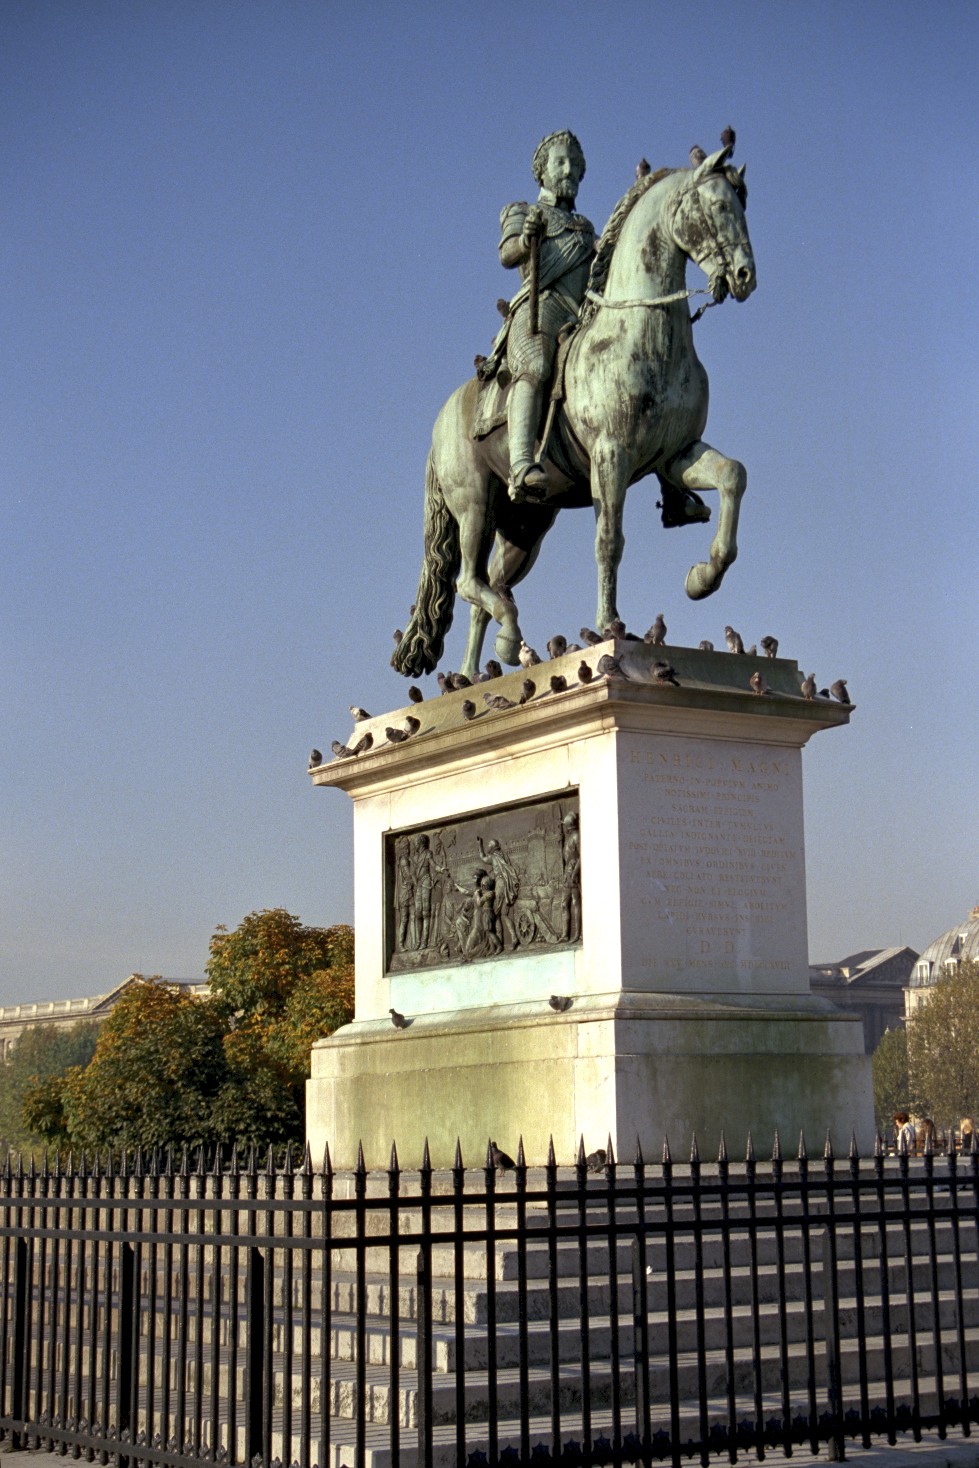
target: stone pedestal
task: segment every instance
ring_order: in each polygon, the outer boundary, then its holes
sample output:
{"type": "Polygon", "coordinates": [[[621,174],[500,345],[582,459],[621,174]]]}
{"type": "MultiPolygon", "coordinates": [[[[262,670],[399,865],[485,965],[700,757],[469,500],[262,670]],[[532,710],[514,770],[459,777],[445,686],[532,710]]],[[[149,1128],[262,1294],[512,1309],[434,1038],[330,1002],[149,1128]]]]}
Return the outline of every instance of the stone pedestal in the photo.
{"type": "Polygon", "coordinates": [[[632,1160],[638,1138],[646,1156],[658,1156],[665,1136],[684,1154],[695,1131],[705,1156],[716,1151],[722,1128],[735,1155],[750,1129],[758,1150],[769,1150],[775,1128],[792,1151],[802,1128],[815,1146],[830,1128],[839,1146],[873,1141],[872,1093],[860,1022],[809,995],[801,751],[813,732],[847,723],[850,710],[827,700],[804,701],[795,663],[611,641],[586,653],[592,670],[603,653],[618,658],[622,675],[579,684],[580,652],[531,670],[538,692],[525,704],[498,711],[485,706],[484,693],[519,699],[523,671],[356,726],[374,736],[371,751],[313,769],[313,783],[339,785],[353,797],[355,830],[356,1019],[313,1049],[307,1128],[314,1157],[328,1140],[336,1165],[352,1165],[362,1140],[368,1166],[385,1166],[395,1139],[403,1165],[417,1165],[427,1136],[435,1166],[451,1164],[458,1136],[467,1166],[481,1164],[489,1136],[514,1155],[522,1134],[528,1163],[544,1162],[551,1135],[559,1162],[572,1161],[581,1135],[589,1151],[612,1139],[619,1159],[632,1160]],[[453,840],[491,812],[541,806],[540,828],[553,821],[554,797],[576,804],[580,830],[581,931],[562,931],[555,904],[542,924],[556,941],[525,946],[518,934],[498,956],[401,968],[393,896],[399,835],[445,829],[453,840]],[[389,743],[384,732],[412,715],[421,725],[404,743],[389,743]],[[681,687],[657,683],[652,664],[666,655],[681,687]],[[758,697],[747,680],[759,667],[772,691],[758,697]],[[554,674],[568,678],[567,691],[545,693],[554,674]],[[466,698],[477,705],[476,717],[463,717],[466,698]],[[395,1029],[391,1007],[410,1022],[395,1029]],[[550,996],[572,1003],[555,1011],[550,996]]]}

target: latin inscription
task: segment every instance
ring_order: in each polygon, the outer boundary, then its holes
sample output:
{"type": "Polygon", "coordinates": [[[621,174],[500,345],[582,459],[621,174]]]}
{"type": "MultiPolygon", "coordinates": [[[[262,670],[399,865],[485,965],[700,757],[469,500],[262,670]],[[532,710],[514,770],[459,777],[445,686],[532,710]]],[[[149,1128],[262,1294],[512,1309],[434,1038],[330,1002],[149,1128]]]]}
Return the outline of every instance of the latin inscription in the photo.
{"type": "Polygon", "coordinates": [[[775,755],[644,746],[630,748],[627,757],[631,776],[643,794],[624,844],[623,857],[635,898],[647,912],[649,945],[641,964],[659,976],[697,969],[733,971],[749,984],[753,975],[788,973],[793,965],[780,940],[786,929],[793,930],[792,909],[802,890],[804,869],[801,850],[792,839],[793,822],[785,820],[786,795],[797,801],[797,767],[789,760],[775,755]]]}

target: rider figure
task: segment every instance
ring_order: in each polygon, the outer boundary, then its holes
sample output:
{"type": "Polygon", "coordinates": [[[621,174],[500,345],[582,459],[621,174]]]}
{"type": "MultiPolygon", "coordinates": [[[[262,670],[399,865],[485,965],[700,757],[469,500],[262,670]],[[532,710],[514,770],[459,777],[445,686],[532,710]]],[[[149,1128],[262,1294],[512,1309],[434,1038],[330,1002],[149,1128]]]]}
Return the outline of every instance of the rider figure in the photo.
{"type": "Polygon", "coordinates": [[[538,203],[514,202],[501,211],[500,259],[505,268],[519,268],[523,284],[512,299],[504,329],[511,386],[508,407],[510,470],[509,496],[516,501],[543,498],[547,483],[546,472],[534,455],[544,392],[553,368],[557,338],[562,327],[576,319],[586,286],[595,245],[595,229],[587,218],[572,211],[579,185],[585,173],[585,160],[578,138],[567,130],[545,136],[534,153],[532,168],[540,187],[538,203]],[[539,239],[538,274],[538,333],[531,333],[530,281],[532,240],[539,239]]]}

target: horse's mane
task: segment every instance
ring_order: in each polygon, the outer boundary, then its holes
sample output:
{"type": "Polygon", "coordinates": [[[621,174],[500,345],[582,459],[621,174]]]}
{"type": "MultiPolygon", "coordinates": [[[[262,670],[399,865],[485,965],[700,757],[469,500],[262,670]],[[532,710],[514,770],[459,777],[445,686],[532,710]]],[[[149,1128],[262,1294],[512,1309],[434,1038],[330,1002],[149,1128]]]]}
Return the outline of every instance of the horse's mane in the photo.
{"type": "MultiPolygon", "coordinates": [[[[641,178],[632,186],[615,207],[601,235],[590,270],[586,289],[600,295],[604,290],[607,280],[613,254],[625,222],[637,202],[654,185],[677,170],[664,168],[641,178]]],[[[586,297],[580,312],[580,322],[585,325],[597,311],[597,305],[586,297]]]]}

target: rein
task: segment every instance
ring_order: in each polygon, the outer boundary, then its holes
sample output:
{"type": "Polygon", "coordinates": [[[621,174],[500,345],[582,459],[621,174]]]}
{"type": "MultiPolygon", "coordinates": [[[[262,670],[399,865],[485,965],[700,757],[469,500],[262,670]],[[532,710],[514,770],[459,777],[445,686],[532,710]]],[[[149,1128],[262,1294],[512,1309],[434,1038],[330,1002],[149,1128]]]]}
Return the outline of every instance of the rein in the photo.
{"type": "MultiPolygon", "coordinates": [[[[697,295],[712,295],[709,289],[701,288],[699,289],[685,289],[657,298],[644,298],[620,300],[610,300],[590,290],[585,291],[585,298],[599,305],[611,308],[658,307],[686,300],[697,295]]],[[[700,309],[699,315],[711,305],[721,304],[713,300],[700,309]]]]}

